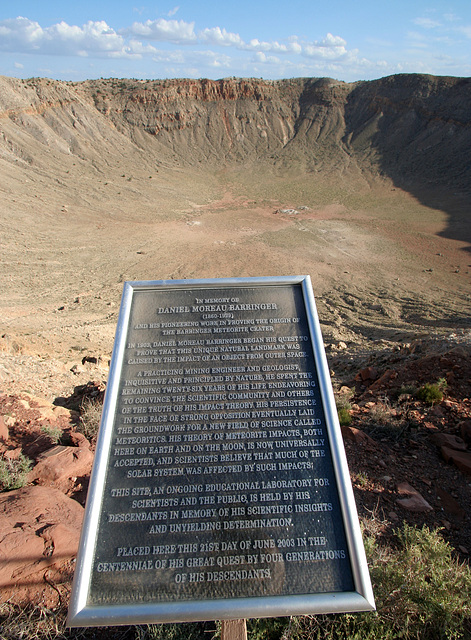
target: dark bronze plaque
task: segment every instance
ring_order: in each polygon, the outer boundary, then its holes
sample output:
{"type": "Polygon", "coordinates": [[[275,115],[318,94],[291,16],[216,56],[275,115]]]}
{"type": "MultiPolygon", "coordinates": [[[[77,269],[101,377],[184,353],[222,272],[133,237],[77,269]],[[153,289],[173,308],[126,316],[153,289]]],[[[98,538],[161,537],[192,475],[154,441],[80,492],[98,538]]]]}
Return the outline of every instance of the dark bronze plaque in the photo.
{"type": "Polygon", "coordinates": [[[305,612],[370,609],[372,597],[335,415],[309,280],[305,278],[260,279],[126,284],[110,378],[85,523],[75,588],[76,615],[70,614],[71,625],[241,617],[284,614],[305,612]],[[350,603],[344,594],[355,594],[350,603]]]}

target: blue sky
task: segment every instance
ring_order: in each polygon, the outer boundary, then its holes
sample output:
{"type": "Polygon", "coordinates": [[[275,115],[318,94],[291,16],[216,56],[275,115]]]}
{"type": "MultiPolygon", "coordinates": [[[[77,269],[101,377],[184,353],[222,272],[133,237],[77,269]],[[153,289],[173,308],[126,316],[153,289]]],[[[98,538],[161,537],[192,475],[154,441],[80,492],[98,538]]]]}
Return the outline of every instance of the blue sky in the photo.
{"type": "Polygon", "coordinates": [[[42,76],[65,80],[78,80],[103,77],[165,78],[182,77],[215,79],[230,76],[276,78],[329,76],[344,81],[377,78],[396,73],[428,73],[436,75],[471,76],[471,0],[435,1],[407,0],[240,0],[236,3],[225,0],[180,0],[145,3],[114,0],[70,2],[66,0],[0,0],[0,74],[19,77],[42,76]]]}

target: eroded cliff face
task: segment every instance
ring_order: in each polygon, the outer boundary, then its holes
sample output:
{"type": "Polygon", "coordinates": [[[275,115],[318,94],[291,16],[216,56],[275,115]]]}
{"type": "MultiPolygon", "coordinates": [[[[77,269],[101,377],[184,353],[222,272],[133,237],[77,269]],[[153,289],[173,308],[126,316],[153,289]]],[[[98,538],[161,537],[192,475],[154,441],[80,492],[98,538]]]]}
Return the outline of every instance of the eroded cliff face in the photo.
{"type": "Polygon", "coordinates": [[[369,163],[407,188],[415,182],[470,189],[471,182],[471,78],[451,78],[420,75],[398,75],[371,82],[360,83],[349,93],[345,107],[345,117],[346,127],[344,140],[360,163],[369,163]]]}
{"type": "Polygon", "coordinates": [[[309,172],[326,170],[342,172],[353,167],[355,171],[385,174],[397,182],[445,185],[449,187],[467,189],[471,184],[471,80],[414,75],[398,75],[376,81],[348,84],[328,79],[302,79],[267,81],[253,79],[140,81],[116,79],[69,83],[41,79],[21,80],[0,77],[0,155],[8,162],[44,166],[46,159],[60,163],[61,155],[75,155],[82,160],[107,164],[121,154],[134,154],[156,163],[163,161],[185,165],[218,167],[263,164],[280,169],[296,169],[309,172]]]}

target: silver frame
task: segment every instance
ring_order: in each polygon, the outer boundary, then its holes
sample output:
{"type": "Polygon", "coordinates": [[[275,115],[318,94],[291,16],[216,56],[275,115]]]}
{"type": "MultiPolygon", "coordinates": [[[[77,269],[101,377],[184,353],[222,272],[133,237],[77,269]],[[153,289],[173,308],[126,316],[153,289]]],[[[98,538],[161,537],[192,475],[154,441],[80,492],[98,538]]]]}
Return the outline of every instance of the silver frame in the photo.
{"type": "Polygon", "coordinates": [[[272,277],[125,282],[105,398],[78,553],[67,623],[68,627],[125,625],[180,622],[330,613],[375,610],[375,604],[340,427],[310,277],[305,275],[272,277]],[[325,415],[326,423],[355,587],[356,591],[329,593],[206,600],[124,605],[87,606],[87,597],[91,579],[95,545],[104,487],[120,378],[133,294],[135,290],[172,289],[250,287],[300,284],[302,288],[325,415]]]}

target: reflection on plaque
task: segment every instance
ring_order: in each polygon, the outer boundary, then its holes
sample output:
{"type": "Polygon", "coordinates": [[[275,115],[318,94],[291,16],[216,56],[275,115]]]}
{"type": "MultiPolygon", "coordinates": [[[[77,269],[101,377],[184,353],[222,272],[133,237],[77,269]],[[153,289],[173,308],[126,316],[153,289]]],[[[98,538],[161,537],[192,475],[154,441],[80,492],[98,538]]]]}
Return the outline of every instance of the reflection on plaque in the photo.
{"type": "Polygon", "coordinates": [[[73,626],[181,621],[371,610],[374,604],[310,281],[308,276],[293,277],[125,283],[124,291],[86,511],[68,622],[73,626]]]}

